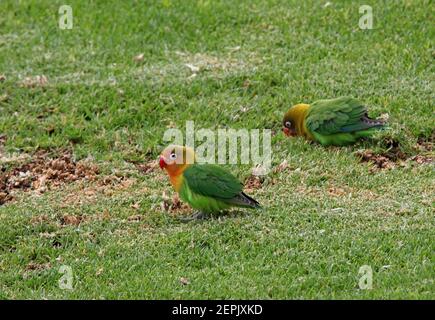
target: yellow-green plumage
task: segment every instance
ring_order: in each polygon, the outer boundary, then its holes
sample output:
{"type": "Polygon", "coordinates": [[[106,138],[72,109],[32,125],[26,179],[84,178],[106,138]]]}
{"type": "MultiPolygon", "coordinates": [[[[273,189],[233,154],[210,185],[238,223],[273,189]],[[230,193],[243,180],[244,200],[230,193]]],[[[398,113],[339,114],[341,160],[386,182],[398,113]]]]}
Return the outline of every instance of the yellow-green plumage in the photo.
{"type": "Polygon", "coordinates": [[[169,145],[162,153],[160,157],[159,164],[161,168],[166,170],[169,176],[172,185],[179,194],[182,200],[188,203],[191,207],[204,213],[211,213],[218,212],[233,207],[260,208],[259,203],[244,193],[242,189],[242,184],[230,173],[219,166],[208,164],[197,164],[195,154],[193,149],[188,147],[173,145],[169,145]]]}
{"type": "Polygon", "coordinates": [[[182,200],[190,204],[193,208],[206,213],[218,212],[234,206],[239,207],[256,208],[260,207],[258,202],[247,195],[242,191],[242,184],[231,174],[220,167],[215,165],[203,164],[204,165],[194,164],[188,167],[182,174],[182,182],[179,191],[178,191],[182,200]]]}
{"type": "Polygon", "coordinates": [[[304,104],[295,105],[285,114],[283,123],[287,130],[292,130],[297,135],[306,137],[308,139],[316,141],[324,145],[344,145],[354,143],[357,139],[370,136],[376,131],[384,127],[384,122],[369,118],[366,107],[361,104],[358,100],[348,97],[339,97],[341,98],[326,100],[319,100],[310,105],[304,104]]]}

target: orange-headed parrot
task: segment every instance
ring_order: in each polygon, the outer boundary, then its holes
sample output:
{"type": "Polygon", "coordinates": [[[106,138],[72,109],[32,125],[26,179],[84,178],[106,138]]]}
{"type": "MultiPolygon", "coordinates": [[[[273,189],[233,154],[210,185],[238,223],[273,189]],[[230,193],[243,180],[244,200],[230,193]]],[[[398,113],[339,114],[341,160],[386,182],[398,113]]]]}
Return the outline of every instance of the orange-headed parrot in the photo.
{"type": "Polygon", "coordinates": [[[207,164],[200,164],[194,163],[195,157],[193,149],[183,146],[171,145],[164,149],[160,157],[159,163],[161,168],[166,170],[169,176],[171,184],[182,200],[186,202],[193,208],[200,212],[192,217],[195,218],[202,218],[205,214],[218,212],[233,207],[260,208],[259,203],[242,191],[242,184],[230,173],[217,165],[207,164]]]}

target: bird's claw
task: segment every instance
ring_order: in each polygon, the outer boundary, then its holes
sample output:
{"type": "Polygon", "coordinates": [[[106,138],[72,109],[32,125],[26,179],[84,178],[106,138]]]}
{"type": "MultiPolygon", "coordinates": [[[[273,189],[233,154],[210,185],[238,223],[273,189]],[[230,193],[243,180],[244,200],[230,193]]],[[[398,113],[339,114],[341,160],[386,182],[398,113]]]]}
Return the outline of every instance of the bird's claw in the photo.
{"type": "Polygon", "coordinates": [[[188,217],[182,218],[178,218],[183,222],[189,222],[195,220],[201,220],[206,218],[207,217],[205,213],[201,212],[197,212],[188,217]]]}

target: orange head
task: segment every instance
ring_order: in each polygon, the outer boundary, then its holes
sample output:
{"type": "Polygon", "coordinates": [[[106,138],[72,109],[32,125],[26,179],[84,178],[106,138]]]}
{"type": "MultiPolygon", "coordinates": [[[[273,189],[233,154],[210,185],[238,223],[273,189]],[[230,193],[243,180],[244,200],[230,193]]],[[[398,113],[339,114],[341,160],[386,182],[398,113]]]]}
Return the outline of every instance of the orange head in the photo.
{"type": "Polygon", "coordinates": [[[164,149],[160,157],[159,164],[161,168],[166,170],[170,176],[177,176],[183,172],[188,166],[194,163],[195,159],[195,155],[193,149],[188,147],[175,145],[170,145],[164,149]]]}

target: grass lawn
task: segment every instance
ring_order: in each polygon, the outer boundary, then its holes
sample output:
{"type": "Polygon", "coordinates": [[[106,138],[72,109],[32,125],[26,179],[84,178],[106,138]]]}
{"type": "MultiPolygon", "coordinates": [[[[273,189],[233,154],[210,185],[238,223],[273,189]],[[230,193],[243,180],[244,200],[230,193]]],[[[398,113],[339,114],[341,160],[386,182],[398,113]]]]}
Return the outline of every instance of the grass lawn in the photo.
{"type": "MultiPolygon", "coordinates": [[[[73,29],[61,30],[58,25],[60,1],[0,1],[0,186],[13,172],[16,185],[0,198],[0,299],[174,299],[258,299],[435,299],[434,169],[433,165],[434,103],[434,7],[432,1],[295,1],[174,1],[67,1],[73,10],[73,29]],[[165,144],[163,134],[170,126],[184,130],[186,120],[194,120],[197,128],[273,129],[273,171],[248,191],[265,207],[259,211],[237,210],[208,220],[183,223],[177,218],[191,213],[185,206],[172,202],[173,192],[165,173],[153,165],[165,144]],[[282,116],[290,105],[345,95],[354,96],[368,105],[372,117],[388,113],[391,129],[373,140],[362,141],[352,147],[321,147],[298,138],[288,139],[280,132],[282,116]],[[373,6],[373,30],[363,30],[358,27],[360,4],[373,6]],[[359,289],[360,266],[370,265],[373,275],[372,290],[359,289]],[[58,272],[63,265],[72,268],[72,290],[58,286],[66,274],[58,272]],[[362,162],[357,154],[370,152],[382,163],[362,162]],[[67,165],[71,167],[68,175],[58,175],[67,165]]],[[[244,182],[250,179],[251,165],[225,165],[244,182]]]]}

